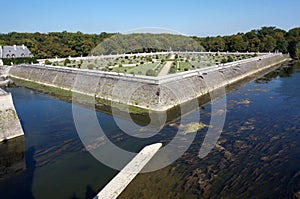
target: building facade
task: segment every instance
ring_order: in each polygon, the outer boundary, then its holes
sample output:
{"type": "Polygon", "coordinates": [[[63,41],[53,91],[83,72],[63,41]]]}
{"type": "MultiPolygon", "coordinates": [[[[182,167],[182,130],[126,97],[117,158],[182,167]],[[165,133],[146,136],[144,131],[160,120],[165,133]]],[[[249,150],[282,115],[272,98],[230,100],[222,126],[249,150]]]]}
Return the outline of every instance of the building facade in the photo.
{"type": "Polygon", "coordinates": [[[33,57],[33,55],[27,47],[27,46],[24,45],[20,46],[14,45],[12,46],[0,46],[0,59],[3,58],[18,58],[33,57]]]}

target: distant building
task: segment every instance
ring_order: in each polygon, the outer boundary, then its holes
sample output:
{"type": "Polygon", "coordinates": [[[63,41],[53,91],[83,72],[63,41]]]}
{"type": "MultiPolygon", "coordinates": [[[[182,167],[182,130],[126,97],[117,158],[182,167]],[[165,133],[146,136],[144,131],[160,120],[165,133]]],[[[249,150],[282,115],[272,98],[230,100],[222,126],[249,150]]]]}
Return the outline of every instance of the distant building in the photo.
{"type": "Polygon", "coordinates": [[[14,45],[12,46],[0,46],[0,59],[3,58],[18,58],[33,57],[33,55],[27,47],[27,46],[24,45],[20,46],[14,45]]]}

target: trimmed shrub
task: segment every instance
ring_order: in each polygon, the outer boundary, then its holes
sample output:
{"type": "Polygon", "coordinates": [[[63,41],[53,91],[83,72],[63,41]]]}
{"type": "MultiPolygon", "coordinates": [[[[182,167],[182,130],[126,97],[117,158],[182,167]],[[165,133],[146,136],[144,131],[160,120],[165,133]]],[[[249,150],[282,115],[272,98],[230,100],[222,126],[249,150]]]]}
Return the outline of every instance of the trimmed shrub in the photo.
{"type": "Polygon", "coordinates": [[[95,65],[94,64],[90,64],[86,66],[88,67],[87,68],[90,70],[94,69],[95,65]]]}
{"type": "Polygon", "coordinates": [[[3,58],[2,60],[4,65],[11,65],[11,63],[16,64],[25,64],[23,63],[29,64],[34,63],[38,63],[38,62],[35,57],[30,58],[28,57],[26,58],[3,58]]]}
{"type": "Polygon", "coordinates": [[[156,75],[154,70],[150,69],[146,72],[146,76],[155,76],[156,75]]]}
{"type": "Polygon", "coordinates": [[[52,65],[52,62],[48,61],[50,60],[45,60],[45,65],[52,65]]]}

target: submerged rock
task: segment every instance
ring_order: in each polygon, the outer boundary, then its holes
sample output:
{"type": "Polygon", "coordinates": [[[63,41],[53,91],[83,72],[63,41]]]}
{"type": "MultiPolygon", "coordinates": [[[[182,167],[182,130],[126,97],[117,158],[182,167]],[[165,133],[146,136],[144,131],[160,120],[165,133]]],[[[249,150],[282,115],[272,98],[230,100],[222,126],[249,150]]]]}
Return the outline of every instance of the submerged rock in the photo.
{"type": "Polygon", "coordinates": [[[197,132],[197,131],[207,127],[209,126],[205,124],[200,122],[201,123],[194,122],[184,125],[179,125],[175,123],[169,125],[172,127],[177,128],[180,130],[182,130],[181,134],[184,135],[191,133],[193,133],[197,132]]]}

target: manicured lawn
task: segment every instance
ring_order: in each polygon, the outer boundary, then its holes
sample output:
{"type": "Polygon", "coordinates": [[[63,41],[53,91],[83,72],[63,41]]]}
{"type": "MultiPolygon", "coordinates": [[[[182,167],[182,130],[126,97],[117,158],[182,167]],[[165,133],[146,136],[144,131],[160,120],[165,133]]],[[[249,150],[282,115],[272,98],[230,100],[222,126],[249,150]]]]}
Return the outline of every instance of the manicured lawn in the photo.
{"type": "Polygon", "coordinates": [[[150,63],[148,64],[143,64],[138,66],[132,67],[119,67],[113,68],[112,72],[124,73],[133,74],[142,75],[146,75],[146,73],[147,71],[152,69],[157,74],[158,74],[162,67],[161,68],[160,63],[150,63]],[[156,69],[158,70],[155,70],[156,69]]]}
{"type": "Polygon", "coordinates": [[[189,62],[177,62],[177,70],[180,71],[186,71],[195,69],[195,67],[193,67],[193,65],[189,62]]]}

